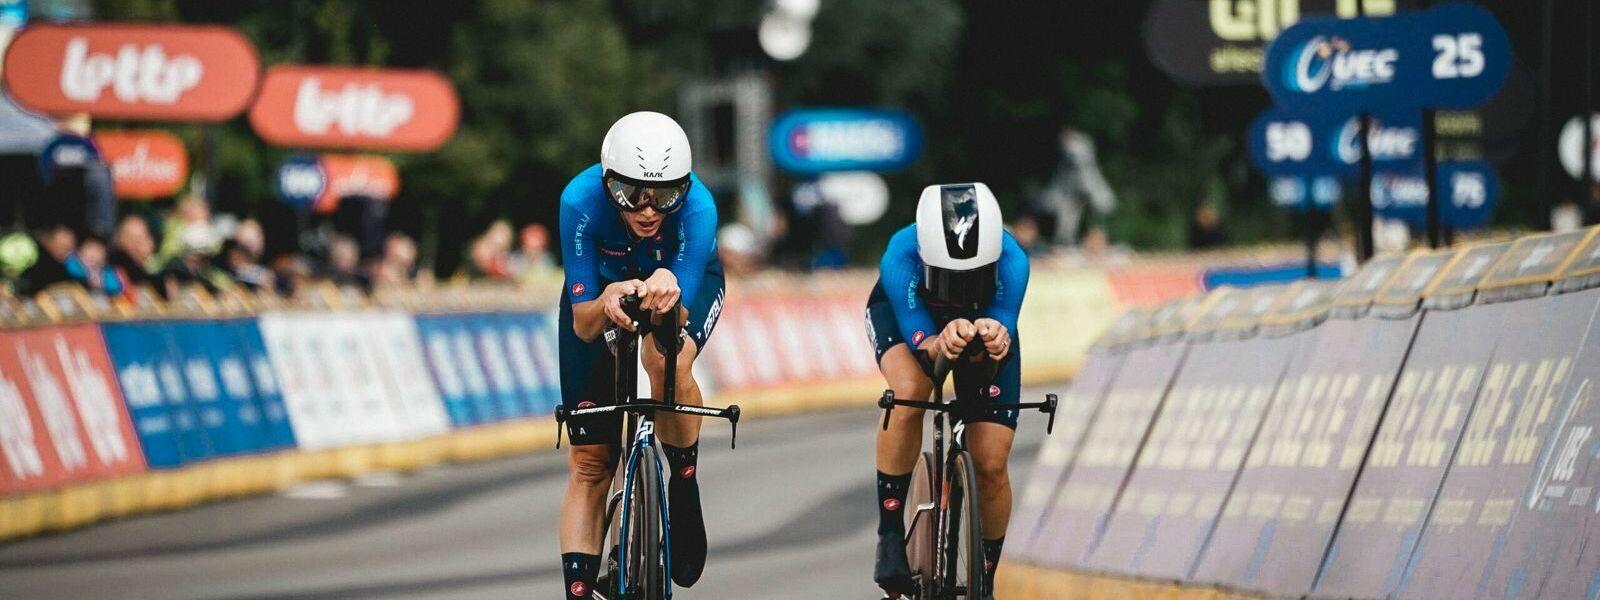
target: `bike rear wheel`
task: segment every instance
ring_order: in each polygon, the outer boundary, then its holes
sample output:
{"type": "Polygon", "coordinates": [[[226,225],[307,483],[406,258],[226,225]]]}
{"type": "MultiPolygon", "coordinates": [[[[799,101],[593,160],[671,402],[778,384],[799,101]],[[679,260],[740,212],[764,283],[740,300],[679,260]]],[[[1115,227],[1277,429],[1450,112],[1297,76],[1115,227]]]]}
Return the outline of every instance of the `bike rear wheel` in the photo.
{"type": "Polygon", "coordinates": [[[963,450],[954,455],[949,466],[947,492],[948,509],[941,538],[944,542],[944,573],[945,589],[951,592],[948,596],[981,600],[987,597],[981,525],[981,510],[975,468],[971,455],[963,450]]]}
{"type": "Polygon", "coordinates": [[[911,572],[922,588],[919,598],[934,598],[931,587],[936,571],[936,553],[937,506],[933,499],[933,472],[934,458],[931,452],[922,452],[913,470],[905,505],[902,509],[906,534],[906,551],[911,572]]]}
{"type": "Polygon", "coordinates": [[[666,552],[664,548],[663,527],[664,512],[661,503],[660,472],[657,452],[653,444],[642,447],[628,482],[627,493],[623,500],[625,510],[621,553],[624,599],[659,600],[667,598],[666,552]]]}

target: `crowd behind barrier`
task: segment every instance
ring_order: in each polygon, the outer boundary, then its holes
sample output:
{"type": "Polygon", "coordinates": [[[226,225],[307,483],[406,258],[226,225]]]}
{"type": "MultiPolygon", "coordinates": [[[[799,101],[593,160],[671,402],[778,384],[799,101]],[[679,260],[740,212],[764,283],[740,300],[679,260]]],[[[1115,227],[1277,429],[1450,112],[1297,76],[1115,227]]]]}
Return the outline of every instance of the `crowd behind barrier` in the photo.
{"type": "MultiPolygon", "coordinates": [[[[562,284],[535,280],[518,286],[468,285],[419,290],[317,284],[288,298],[235,286],[212,294],[201,284],[184,287],[168,298],[146,287],[113,297],[90,293],[72,283],[52,286],[31,299],[0,298],[0,540],[67,528],[106,518],[279,489],[307,479],[353,476],[372,470],[411,470],[447,461],[480,459],[553,446],[555,427],[549,416],[559,401],[554,302],[562,284]]],[[[767,272],[731,279],[717,334],[697,364],[701,386],[720,402],[737,402],[752,414],[869,404],[883,385],[868,345],[862,311],[875,274],[864,270],[803,274],[767,272]]],[[[1204,280],[1206,260],[1148,258],[1113,266],[1038,261],[1020,327],[1051,343],[1032,346],[1023,371],[1029,384],[1072,378],[1094,338],[1126,308],[1199,293],[1204,280]]],[[[1075,428],[1088,418],[1062,420],[1075,428]]]]}
{"type": "Polygon", "coordinates": [[[1001,568],[997,596],[1024,598],[1230,597],[1427,598],[1595,598],[1600,592],[1600,413],[1592,386],[1600,371],[1600,228],[1374,259],[1342,282],[1308,281],[1247,289],[1221,288],[1123,315],[1087,352],[1079,376],[1063,399],[1085,421],[1049,438],[1019,500],[1013,530],[1018,548],[1001,568]]]}

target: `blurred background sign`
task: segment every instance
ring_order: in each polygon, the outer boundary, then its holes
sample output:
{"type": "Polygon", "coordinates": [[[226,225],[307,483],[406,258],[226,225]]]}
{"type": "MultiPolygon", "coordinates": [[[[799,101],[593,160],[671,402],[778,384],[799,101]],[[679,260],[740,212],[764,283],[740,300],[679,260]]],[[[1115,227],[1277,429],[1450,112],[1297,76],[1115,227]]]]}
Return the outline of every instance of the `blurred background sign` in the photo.
{"type": "MultiPolygon", "coordinates": [[[[1248,141],[1252,162],[1265,173],[1273,175],[1334,175],[1350,179],[1357,175],[1360,159],[1359,121],[1358,117],[1334,113],[1300,112],[1274,107],[1263,112],[1251,126],[1248,141]]],[[[1418,163],[1422,156],[1421,119],[1419,111],[1393,110],[1373,115],[1367,143],[1376,167],[1397,166],[1418,163]]]]}
{"type": "Polygon", "coordinates": [[[923,138],[920,126],[907,114],[889,110],[841,108],[837,109],[804,109],[790,111],[781,115],[773,126],[770,143],[772,154],[778,167],[791,173],[812,174],[836,171],[894,171],[907,167],[920,156],[923,138]]]}
{"type": "Polygon", "coordinates": [[[1341,197],[1343,188],[1338,179],[1331,176],[1308,177],[1289,175],[1271,177],[1269,192],[1274,204],[1282,208],[1299,211],[1312,210],[1325,211],[1336,205],[1341,197]]]}
{"type": "MultiPolygon", "coordinates": [[[[1499,178],[1493,166],[1485,160],[1440,162],[1435,179],[1440,201],[1440,219],[1443,224],[1458,230],[1477,229],[1487,224],[1499,199],[1499,178]]],[[[1371,190],[1373,207],[1376,214],[1384,218],[1401,220],[1414,229],[1421,230],[1426,224],[1427,196],[1426,177],[1420,164],[1394,170],[1380,170],[1374,174],[1371,190]]]]}
{"type": "MultiPolygon", "coordinates": [[[[1558,143],[1558,149],[1561,163],[1568,174],[1575,178],[1582,178],[1585,172],[1583,166],[1585,151],[1583,140],[1585,133],[1585,128],[1581,118],[1575,116],[1566,123],[1561,131],[1558,143]]],[[[1600,173],[1600,114],[1593,114],[1588,129],[1591,135],[1588,153],[1591,163],[1588,173],[1600,173]]]]}
{"type": "Polygon", "coordinates": [[[1391,108],[1469,108],[1482,104],[1495,95],[1510,70],[1511,48],[1505,32],[1489,11],[1471,5],[1451,4],[1423,11],[1382,18],[1307,20],[1285,30],[1269,47],[1262,80],[1278,104],[1303,110],[1346,111],[1391,108]]]}
{"type": "Polygon", "coordinates": [[[122,24],[60,25],[46,23],[29,26],[18,33],[4,56],[3,82],[19,104],[35,111],[57,115],[84,113],[98,117],[145,120],[213,122],[228,120],[243,111],[255,92],[261,64],[252,43],[234,29],[215,26],[146,25],[122,24]]]}
{"type": "Polygon", "coordinates": [[[189,171],[188,155],[181,140],[169,132],[157,130],[138,130],[134,131],[104,131],[95,134],[94,140],[111,172],[114,192],[118,198],[150,199],[174,195],[182,188],[189,171]]]}
{"type": "Polygon", "coordinates": [[[1333,16],[1344,18],[1385,16],[1393,14],[1397,8],[1413,8],[1417,2],[1403,0],[1158,0],[1149,9],[1143,27],[1143,41],[1153,63],[1173,78],[1189,86],[1250,85],[1259,83],[1268,43],[1282,30],[1304,18],[1333,16]]]}
{"type": "Polygon", "coordinates": [[[249,115],[252,127],[267,143],[289,147],[364,148],[404,151],[432,151],[449,140],[458,126],[460,111],[455,89],[449,80],[432,71],[287,65],[271,67],[249,115]]]}
{"type": "Polygon", "coordinates": [[[399,190],[400,185],[398,172],[394,164],[386,158],[378,155],[359,155],[323,154],[320,160],[322,170],[326,175],[326,184],[314,203],[315,212],[330,213],[337,209],[342,199],[350,197],[361,197],[384,201],[392,200],[399,190]]]}
{"type": "Polygon", "coordinates": [[[296,154],[285,160],[278,169],[275,188],[280,201],[301,213],[308,211],[327,188],[328,177],[318,157],[310,154],[296,154]]]}

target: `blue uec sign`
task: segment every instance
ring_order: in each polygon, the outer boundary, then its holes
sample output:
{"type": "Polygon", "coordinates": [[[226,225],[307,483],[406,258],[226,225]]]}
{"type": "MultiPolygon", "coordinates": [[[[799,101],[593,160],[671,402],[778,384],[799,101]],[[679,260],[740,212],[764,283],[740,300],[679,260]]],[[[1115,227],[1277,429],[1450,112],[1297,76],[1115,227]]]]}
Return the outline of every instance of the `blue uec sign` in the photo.
{"type": "Polygon", "coordinates": [[[280,201],[298,211],[304,212],[310,210],[324,190],[328,183],[327,175],[318,158],[314,155],[298,154],[288,158],[279,168],[275,187],[280,201]]]}
{"type": "MultiPolygon", "coordinates": [[[[1499,179],[1492,165],[1484,161],[1472,160],[1441,163],[1437,168],[1435,182],[1440,203],[1440,223],[1459,230],[1469,230],[1484,227],[1489,221],[1499,200],[1499,179]]],[[[1401,220],[1418,229],[1426,225],[1427,197],[1428,191],[1421,168],[1403,171],[1378,173],[1374,175],[1371,190],[1372,204],[1376,214],[1388,218],[1401,220]]]]}
{"type": "Polygon", "coordinates": [[[1511,48],[1505,32],[1491,13],[1473,5],[1451,4],[1424,11],[1383,18],[1305,20],[1283,31],[1269,48],[1262,79],[1277,104],[1298,110],[1339,111],[1429,107],[1470,108],[1489,100],[1500,87],[1511,65],[1511,48]]]}
{"type": "Polygon", "coordinates": [[[786,112],[778,118],[771,131],[770,148],[776,165],[785,171],[798,174],[815,174],[837,171],[894,171],[908,166],[919,157],[922,146],[922,132],[916,122],[907,115],[899,112],[873,109],[804,109],[786,112]]]}
{"type": "MultiPolygon", "coordinates": [[[[1352,178],[1357,176],[1361,157],[1359,117],[1326,113],[1298,113],[1275,107],[1267,110],[1253,122],[1248,140],[1251,158],[1257,167],[1268,175],[1309,177],[1326,176],[1352,178]]],[[[1421,117],[1416,110],[1379,111],[1371,116],[1367,138],[1374,168],[1406,168],[1421,161],[1421,117]]]]}

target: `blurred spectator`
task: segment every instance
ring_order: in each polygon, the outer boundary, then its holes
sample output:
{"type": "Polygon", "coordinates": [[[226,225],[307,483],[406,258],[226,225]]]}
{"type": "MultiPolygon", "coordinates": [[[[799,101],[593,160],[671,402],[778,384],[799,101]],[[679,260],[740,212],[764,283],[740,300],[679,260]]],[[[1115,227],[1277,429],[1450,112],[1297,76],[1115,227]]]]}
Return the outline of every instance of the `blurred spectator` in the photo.
{"type": "Polygon", "coordinates": [[[38,233],[36,237],[40,251],[35,263],[23,271],[15,285],[18,296],[31,296],[54,284],[72,280],[66,269],[65,263],[72,254],[76,245],[76,236],[72,229],[63,223],[50,227],[38,233]]]}
{"type": "Polygon", "coordinates": [[[385,240],[383,255],[373,270],[373,286],[382,288],[397,287],[410,285],[416,275],[417,248],[415,242],[408,236],[402,233],[390,233],[385,240]]]}
{"type": "Polygon", "coordinates": [[[261,222],[251,217],[240,221],[235,228],[233,238],[248,254],[255,261],[259,263],[264,255],[265,247],[265,235],[261,222]]]}
{"type": "Polygon", "coordinates": [[[172,216],[165,221],[159,255],[165,258],[177,257],[184,249],[183,234],[188,228],[202,227],[207,229],[206,235],[211,235],[211,214],[210,207],[203,198],[191,195],[179,201],[174,208],[172,216]]]}
{"type": "Polygon", "coordinates": [[[824,202],[816,207],[814,214],[817,220],[818,234],[811,266],[817,270],[841,269],[849,265],[846,251],[850,238],[848,225],[844,223],[837,205],[831,202],[824,202]]]}
{"type": "Polygon", "coordinates": [[[92,294],[114,296],[122,294],[125,290],[125,285],[115,269],[107,261],[108,252],[104,242],[93,236],[86,236],[75,252],[65,260],[65,269],[71,279],[79,283],[92,294]]]}
{"type": "Polygon", "coordinates": [[[1093,139],[1086,133],[1068,128],[1059,133],[1060,159],[1052,177],[1039,197],[1040,208],[1054,216],[1055,228],[1051,240],[1061,244],[1071,244],[1075,242],[1086,205],[1100,215],[1107,214],[1115,208],[1116,198],[1100,170],[1093,139]]]}
{"type": "Polygon", "coordinates": [[[283,297],[293,297],[301,290],[306,289],[314,280],[315,272],[309,259],[300,254],[285,254],[278,257],[273,264],[277,292],[283,297]]]}
{"type": "Polygon", "coordinates": [[[250,250],[242,241],[235,239],[223,243],[219,256],[220,266],[233,280],[253,291],[268,290],[275,289],[276,275],[259,262],[259,254],[250,250]]]}
{"type": "Polygon", "coordinates": [[[509,262],[509,255],[511,239],[511,230],[509,224],[504,221],[495,221],[484,233],[471,241],[468,251],[468,262],[462,268],[462,272],[457,275],[470,279],[490,279],[503,280],[512,278],[509,262]]]}
{"type": "Polygon", "coordinates": [[[1198,250],[1219,247],[1227,244],[1230,238],[1222,226],[1220,216],[1216,208],[1212,202],[1208,200],[1200,203],[1195,212],[1189,235],[1189,248],[1198,250]]]}
{"type": "Polygon", "coordinates": [[[1010,232],[1019,245],[1026,254],[1033,255],[1039,250],[1041,245],[1040,234],[1040,226],[1038,220],[1031,212],[1024,212],[1017,217],[1010,226],[1010,232]]]}
{"type": "Polygon", "coordinates": [[[156,279],[154,273],[157,262],[155,256],[156,246],[148,222],[137,216],[127,216],[118,225],[112,241],[113,248],[108,259],[110,266],[117,270],[121,279],[131,287],[155,283],[156,279]]]}
{"type": "Polygon", "coordinates": [[[371,280],[360,270],[360,247],[354,238],[341,235],[335,237],[330,245],[329,254],[329,262],[325,277],[339,287],[354,286],[367,290],[371,289],[371,280]]]}
{"type": "Polygon", "coordinates": [[[742,223],[734,222],[719,229],[717,246],[720,259],[727,273],[731,275],[747,275],[757,270],[761,261],[761,249],[755,231],[742,223]]]}
{"type": "Polygon", "coordinates": [[[1559,233],[1575,231],[1583,227],[1583,213],[1581,208],[1575,203],[1568,201],[1555,206],[1551,211],[1551,231],[1559,233]]]}
{"type": "Polygon", "coordinates": [[[549,236],[544,224],[534,223],[520,229],[519,248],[508,256],[508,270],[516,279],[523,280],[556,273],[556,266],[548,248],[549,236]]]}
{"type": "Polygon", "coordinates": [[[178,239],[178,254],[167,262],[159,274],[163,284],[161,290],[165,298],[172,299],[186,286],[197,283],[213,294],[231,283],[227,275],[212,265],[212,257],[217,253],[218,243],[208,224],[190,224],[182,227],[178,239]]]}

